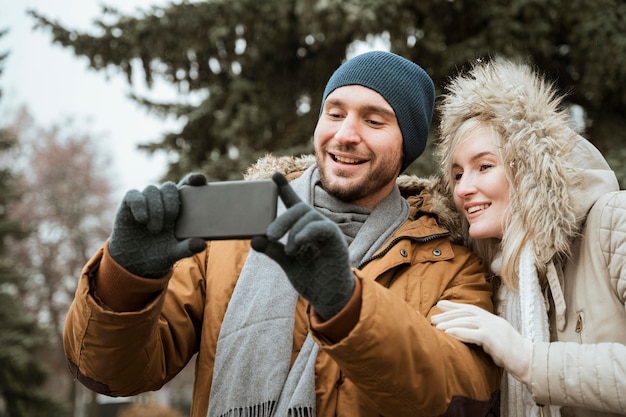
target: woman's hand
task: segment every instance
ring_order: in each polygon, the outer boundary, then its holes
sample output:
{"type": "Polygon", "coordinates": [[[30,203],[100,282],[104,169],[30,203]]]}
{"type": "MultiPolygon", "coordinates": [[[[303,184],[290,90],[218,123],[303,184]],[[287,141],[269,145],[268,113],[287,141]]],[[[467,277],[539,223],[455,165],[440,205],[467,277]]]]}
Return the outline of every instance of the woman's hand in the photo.
{"type": "Polygon", "coordinates": [[[437,306],[443,313],[435,315],[431,318],[432,323],[439,329],[459,340],[466,343],[471,343],[481,346],[493,359],[496,364],[504,368],[514,377],[526,385],[530,386],[530,381],[533,347],[533,342],[523,336],[506,320],[483,309],[473,305],[463,304],[443,300],[438,302],[437,306]]]}

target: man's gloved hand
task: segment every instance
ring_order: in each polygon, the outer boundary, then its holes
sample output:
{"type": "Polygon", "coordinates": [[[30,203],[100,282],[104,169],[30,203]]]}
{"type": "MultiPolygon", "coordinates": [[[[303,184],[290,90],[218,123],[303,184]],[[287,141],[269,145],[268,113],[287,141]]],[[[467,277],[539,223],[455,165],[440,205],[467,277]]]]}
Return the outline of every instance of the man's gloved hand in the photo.
{"type": "Polygon", "coordinates": [[[355,281],[349,262],[348,248],[343,234],[337,225],[299,198],[282,174],[276,173],[272,178],[278,186],[279,195],[288,209],[268,226],[267,237],[259,236],[253,237],[251,244],[256,251],[264,253],[278,263],[284,271],[296,291],[312,305],[318,315],[325,320],[330,319],[346,305],[354,291],[355,281]],[[284,246],[279,239],[289,231],[287,242],[284,246]]]}
{"type": "MultiPolygon", "coordinates": [[[[175,262],[185,257],[189,257],[205,249],[206,241],[196,238],[179,241],[175,238],[174,231],[175,222],[179,212],[180,203],[177,185],[172,182],[167,182],[158,187],[152,185],[147,187],[141,192],[133,190],[127,192],[118,210],[109,242],[109,251],[114,260],[126,270],[136,275],[148,278],[157,278],[167,274],[175,262]]],[[[200,174],[189,174],[178,185],[206,185],[206,178],[200,174]]]]}
{"type": "Polygon", "coordinates": [[[457,303],[441,299],[436,306],[444,313],[432,316],[431,321],[439,328],[462,342],[480,345],[492,358],[496,364],[504,368],[514,377],[526,385],[530,385],[531,368],[533,349],[533,342],[529,339],[525,338],[506,320],[479,307],[472,305],[457,303]]]}

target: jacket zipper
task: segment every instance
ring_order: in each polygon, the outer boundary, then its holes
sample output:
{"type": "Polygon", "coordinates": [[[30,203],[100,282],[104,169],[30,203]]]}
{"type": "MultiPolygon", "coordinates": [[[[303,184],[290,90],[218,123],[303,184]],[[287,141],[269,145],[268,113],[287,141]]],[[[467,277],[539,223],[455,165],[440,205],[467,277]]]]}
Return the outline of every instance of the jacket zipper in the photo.
{"type": "Polygon", "coordinates": [[[359,270],[372,261],[380,258],[387,254],[397,243],[404,239],[408,239],[414,241],[418,243],[426,243],[439,238],[449,237],[451,232],[445,232],[422,237],[400,236],[392,240],[389,244],[384,250],[364,261],[360,263],[357,267],[359,270]]]}
{"type": "Polygon", "coordinates": [[[582,332],[583,326],[583,320],[582,313],[578,313],[577,320],[575,328],[575,332],[579,334],[582,332]]]}

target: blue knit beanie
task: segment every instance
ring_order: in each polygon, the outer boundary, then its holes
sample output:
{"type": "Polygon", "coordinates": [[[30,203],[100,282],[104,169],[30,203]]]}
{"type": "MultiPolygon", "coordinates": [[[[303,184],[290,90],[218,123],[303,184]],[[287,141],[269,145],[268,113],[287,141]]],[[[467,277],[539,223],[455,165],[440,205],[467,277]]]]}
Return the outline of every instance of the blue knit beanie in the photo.
{"type": "Polygon", "coordinates": [[[338,88],[349,85],[360,85],[371,89],[382,95],[394,110],[403,138],[404,163],[401,170],[402,173],[425,149],[434,107],[435,95],[433,82],[427,73],[418,65],[393,53],[380,51],[374,51],[361,54],[345,62],[336,70],[327,83],[322,100],[322,107],[328,95],[338,88]]]}

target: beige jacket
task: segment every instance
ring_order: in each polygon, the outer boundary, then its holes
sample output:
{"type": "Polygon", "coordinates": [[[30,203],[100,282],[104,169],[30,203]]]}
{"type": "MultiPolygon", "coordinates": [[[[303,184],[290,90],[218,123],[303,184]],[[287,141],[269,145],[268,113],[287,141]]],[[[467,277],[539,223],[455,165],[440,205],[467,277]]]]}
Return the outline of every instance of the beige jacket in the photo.
{"type": "Polygon", "coordinates": [[[555,299],[555,313],[551,316],[552,338],[559,343],[540,343],[535,345],[532,372],[532,393],[537,403],[570,404],[561,409],[561,416],[592,417],[626,415],[626,190],[603,195],[595,204],[588,215],[583,236],[573,244],[572,260],[565,265],[564,278],[559,282],[551,281],[553,294],[559,294],[555,299]]]}

